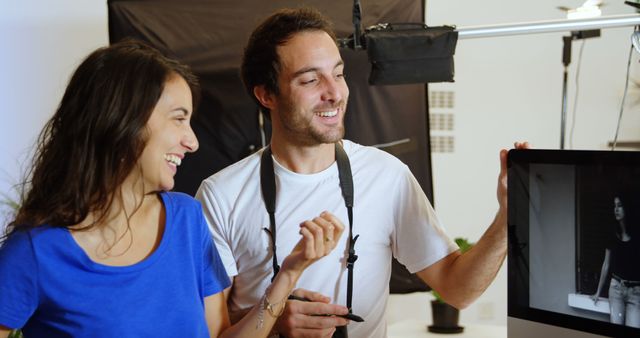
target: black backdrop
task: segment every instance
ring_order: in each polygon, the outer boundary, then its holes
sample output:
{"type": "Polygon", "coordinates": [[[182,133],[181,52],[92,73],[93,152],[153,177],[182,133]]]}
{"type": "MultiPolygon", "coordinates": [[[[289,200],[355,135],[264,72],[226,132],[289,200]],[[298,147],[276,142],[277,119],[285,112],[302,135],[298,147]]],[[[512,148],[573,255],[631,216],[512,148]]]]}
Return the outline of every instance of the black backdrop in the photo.
{"type": "MultiPolygon", "coordinates": [[[[258,117],[258,108],[244,90],[239,75],[239,68],[242,51],[252,29],[268,15],[279,8],[306,5],[316,7],[332,20],[338,37],[346,37],[353,33],[352,18],[352,1],[230,0],[108,0],[110,41],[114,42],[126,37],[133,37],[147,42],[163,52],[189,65],[200,79],[202,87],[202,99],[191,123],[200,143],[200,151],[186,156],[176,177],[175,189],[193,195],[203,179],[259,149],[263,146],[258,117]]],[[[429,198],[433,202],[426,85],[369,86],[367,80],[370,66],[365,52],[341,49],[345,64],[345,73],[350,91],[347,114],[345,118],[346,138],[365,145],[377,145],[396,156],[409,166],[429,198]]],[[[424,0],[362,0],[363,27],[384,22],[424,22],[424,0]]],[[[394,260],[391,288],[392,293],[426,290],[426,286],[394,260]]],[[[266,141],[270,138],[267,124],[266,141]]]]}

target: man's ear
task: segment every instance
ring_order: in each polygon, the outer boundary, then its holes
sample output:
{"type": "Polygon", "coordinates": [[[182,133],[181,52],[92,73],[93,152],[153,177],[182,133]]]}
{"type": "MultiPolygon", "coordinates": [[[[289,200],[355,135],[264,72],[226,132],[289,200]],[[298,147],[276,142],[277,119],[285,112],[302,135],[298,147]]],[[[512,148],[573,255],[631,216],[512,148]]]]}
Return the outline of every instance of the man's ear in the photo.
{"type": "Polygon", "coordinates": [[[266,89],[264,85],[254,86],[253,93],[254,95],[261,105],[271,110],[274,108],[275,104],[274,95],[266,89]]]}

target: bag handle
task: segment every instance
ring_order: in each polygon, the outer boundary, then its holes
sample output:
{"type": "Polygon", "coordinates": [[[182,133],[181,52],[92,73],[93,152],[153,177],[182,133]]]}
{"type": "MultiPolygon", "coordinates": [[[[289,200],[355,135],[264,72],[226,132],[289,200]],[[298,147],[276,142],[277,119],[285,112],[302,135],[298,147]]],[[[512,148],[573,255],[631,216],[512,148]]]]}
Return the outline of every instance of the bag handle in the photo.
{"type": "Polygon", "coordinates": [[[399,23],[381,23],[367,27],[366,31],[383,31],[381,30],[388,31],[396,30],[417,29],[438,29],[455,30],[455,26],[448,25],[440,26],[429,26],[423,23],[417,22],[403,22],[399,23]]]}

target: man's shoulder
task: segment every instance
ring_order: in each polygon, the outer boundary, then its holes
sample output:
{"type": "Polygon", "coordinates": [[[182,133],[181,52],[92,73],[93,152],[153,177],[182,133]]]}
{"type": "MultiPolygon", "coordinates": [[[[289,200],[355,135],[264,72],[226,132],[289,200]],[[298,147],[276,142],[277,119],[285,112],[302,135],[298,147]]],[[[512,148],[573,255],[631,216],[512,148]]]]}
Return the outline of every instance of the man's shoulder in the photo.
{"type": "Polygon", "coordinates": [[[343,140],[344,147],[353,165],[358,166],[372,167],[385,170],[406,170],[407,166],[395,156],[374,146],[367,146],[359,144],[349,140],[343,140]]]}
{"type": "Polygon", "coordinates": [[[199,195],[202,193],[206,194],[210,194],[215,191],[215,196],[217,200],[223,196],[227,196],[232,199],[237,197],[237,195],[249,185],[259,185],[260,159],[263,149],[229,166],[210,176],[203,181],[196,196],[200,199],[199,195]]]}
{"type": "Polygon", "coordinates": [[[227,185],[237,181],[243,181],[259,172],[260,158],[263,150],[261,150],[248,156],[243,159],[236,162],[215,173],[204,180],[203,182],[227,185]]]}

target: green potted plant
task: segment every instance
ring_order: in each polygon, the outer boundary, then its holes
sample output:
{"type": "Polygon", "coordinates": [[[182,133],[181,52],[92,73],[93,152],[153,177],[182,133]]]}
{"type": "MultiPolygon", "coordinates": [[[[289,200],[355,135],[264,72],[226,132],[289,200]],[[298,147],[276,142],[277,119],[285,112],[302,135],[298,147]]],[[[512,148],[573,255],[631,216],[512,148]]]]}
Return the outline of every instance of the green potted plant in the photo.
{"type": "Polygon", "coordinates": [[[9,334],[8,338],[23,338],[23,336],[20,330],[14,330],[9,334]]]}
{"type": "MultiPolygon", "coordinates": [[[[433,289],[431,292],[435,299],[431,301],[432,315],[432,325],[428,327],[429,332],[442,333],[460,333],[465,329],[458,325],[459,317],[459,310],[443,301],[440,295],[433,289]]],[[[465,238],[457,238],[453,239],[460,249],[461,253],[468,251],[474,245],[465,238]]]]}

